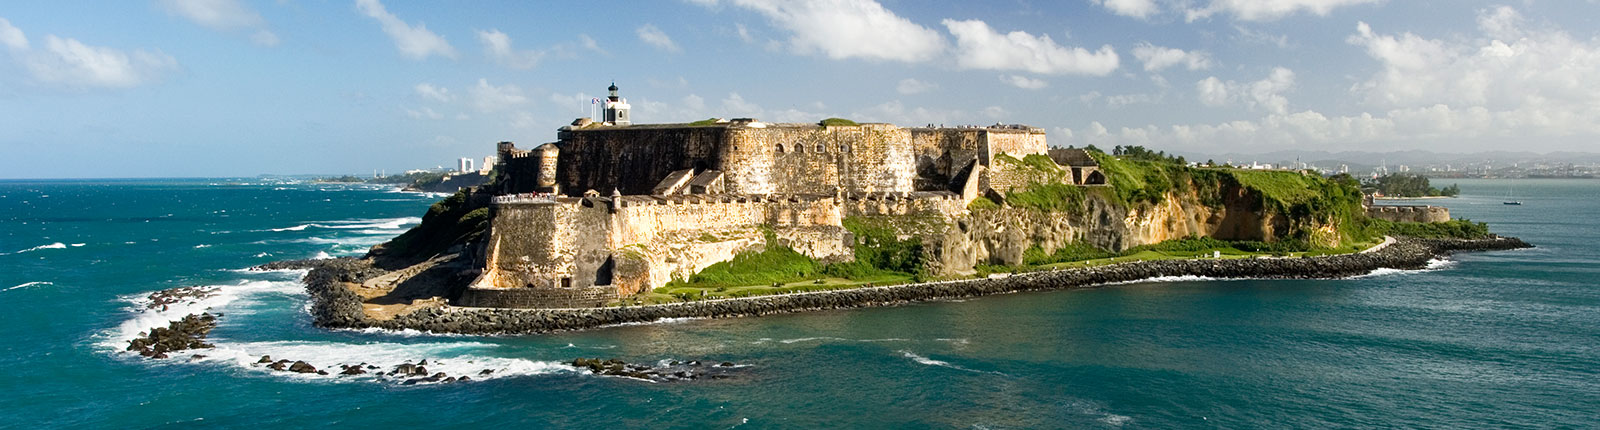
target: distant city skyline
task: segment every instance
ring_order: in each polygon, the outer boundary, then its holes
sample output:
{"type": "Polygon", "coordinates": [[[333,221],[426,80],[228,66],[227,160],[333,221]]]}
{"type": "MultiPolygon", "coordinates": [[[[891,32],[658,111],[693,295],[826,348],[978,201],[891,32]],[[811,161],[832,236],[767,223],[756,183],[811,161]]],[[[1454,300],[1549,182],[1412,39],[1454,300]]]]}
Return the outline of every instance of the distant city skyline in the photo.
{"type": "Polygon", "coordinates": [[[828,116],[905,125],[1022,123],[1046,129],[1051,145],[1140,145],[1175,153],[1244,154],[1283,151],[1600,151],[1600,2],[1329,0],[1101,0],[993,3],[848,0],[713,0],[561,3],[481,2],[448,5],[374,0],[156,0],[124,2],[27,2],[0,7],[0,178],[215,176],[353,173],[412,169],[492,153],[496,141],[514,141],[527,148],[555,140],[556,128],[593,113],[593,104],[613,81],[630,101],[634,124],[751,117],[774,122],[814,122],[828,116]]]}

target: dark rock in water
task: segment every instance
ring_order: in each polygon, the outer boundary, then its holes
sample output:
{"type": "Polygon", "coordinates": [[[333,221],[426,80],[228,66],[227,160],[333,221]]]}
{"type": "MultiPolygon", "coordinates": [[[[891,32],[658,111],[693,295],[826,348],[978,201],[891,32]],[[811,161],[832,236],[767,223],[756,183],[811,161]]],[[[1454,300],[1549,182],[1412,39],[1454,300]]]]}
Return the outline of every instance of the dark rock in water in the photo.
{"type": "Polygon", "coordinates": [[[467,382],[473,380],[468,376],[462,376],[456,381],[461,382],[467,382]]]}
{"type": "Polygon", "coordinates": [[[702,366],[700,361],[692,360],[687,362],[671,361],[665,366],[656,367],[648,365],[627,363],[616,359],[603,360],[596,358],[580,358],[573,360],[572,365],[581,369],[587,369],[592,373],[607,376],[615,376],[660,382],[695,380],[709,375],[716,379],[727,379],[736,366],[730,361],[718,366],[702,366]]]}
{"type": "Polygon", "coordinates": [[[457,378],[453,377],[447,377],[441,382],[448,383],[452,383],[457,381],[457,378]]]}
{"type": "Polygon", "coordinates": [[[289,366],[288,370],[292,372],[301,373],[316,373],[317,369],[313,366],[303,361],[296,361],[289,366]]]}
{"type": "Polygon", "coordinates": [[[330,375],[328,374],[330,373],[325,370],[319,370],[315,372],[319,375],[324,375],[322,376],[330,375]]]}
{"type": "Polygon", "coordinates": [[[393,369],[392,374],[409,375],[413,374],[416,367],[415,365],[408,363],[403,363],[398,365],[393,369]]]}
{"type": "Polygon", "coordinates": [[[196,286],[188,286],[157,291],[147,295],[151,302],[146,305],[146,309],[164,309],[170,305],[193,303],[215,295],[218,287],[196,286]]]}
{"type": "Polygon", "coordinates": [[[340,374],[343,375],[358,375],[366,373],[366,372],[361,366],[357,365],[358,366],[346,366],[340,374]]]}
{"type": "Polygon", "coordinates": [[[270,363],[273,361],[269,355],[264,355],[255,363],[259,364],[263,364],[270,363]]]}
{"type": "Polygon", "coordinates": [[[216,325],[216,317],[208,313],[188,315],[179,320],[170,322],[168,327],[156,327],[143,336],[129,341],[128,351],[136,351],[143,356],[153,358],[168,358],[166,353],[190,349],[212,348],[214,346],[202,341],[216,325]]]}
{"type": "Polygon", "coordinates": [[[424,367],[419,365],[414,367],[413,370],[412,375],[428,375],[428,370],[424,367]]]}
{"type": "Polygon", "coordinates": [[[734,363],[730,362],[724,362],[720,363],[721,368],[722,367],[733,367],[734,365],[734,363]]]}
{"type": "Polygon", "coordinates": [[[288,361],[286,360],[281,360],[272,363],[265,366],[270,369],[279,371],[283,371],[287,369],[288,361]]]}
{"type": "Polygon", "coordinates": [[[422,381],[420,380],[422,379],[409,379],[404,381],[400,384],[405,385],[414,385],[422,381]]]}
{"type": "Polygon", "coordinates": [[[480,370],[479,375],[489,375],[495,372],[491,369],[485,369],[481,371],[480,370]]]}
{"type": "Polygon", "coordinates": [[[417,363],[418,366],[426,366],[428,363],[426,359],[424,359],[417,363]]]}

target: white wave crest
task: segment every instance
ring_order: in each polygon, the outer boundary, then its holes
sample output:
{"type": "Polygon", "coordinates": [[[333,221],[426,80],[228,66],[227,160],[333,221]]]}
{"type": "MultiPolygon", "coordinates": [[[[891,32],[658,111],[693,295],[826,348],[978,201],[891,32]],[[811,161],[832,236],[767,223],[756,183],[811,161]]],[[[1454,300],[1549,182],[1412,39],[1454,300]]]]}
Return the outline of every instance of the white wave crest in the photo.
{"type": "Polygon", "coordinates": [[[984,373],[1005,376],[1010,376],[1003,373],[994,371],[985,371],[968,368],[950,363],[945,361],[933,359],[925,356],[920,355],[908,350],[901,350],[897,352],[917,363],[932,366],[944,367],[964,371],[976,373],[984,373]]]}
{"type": "Polygon", "coordinates": [[[311,258],[316,260],[327,259],[331,259],[334,257],[325,251],[320,251],[311,258]]]}
{"type": "Polygon", "coordinates": [[[33,282],[29,282],[11,287],[6,288],[0,291],[7,291],[24,288],[35,286],[52,285],[54,284],[52,282],[42,281],[35,281],[33,282]]]}
{"type": "Polygon", "coordinates": [[[302,231],[309,228],[330,229],[375,229],[394,230],[401,229],[407,225],[421,223],[421,217],[401,217],[399,218],[367,219],[341,220],[337,221],[325,221],[301,224],[289,227],[269,229],[267,231],[277,232],[292,231],[302,231]]]}
{"type": "Polygon", "coordinates": [[[167,326],[170,322],[179,320],[188,315],[212,311],[249,296],[264,294],[277,294],[300,295],[305,294],[303,286],[298,280],[256,280],[242,282],[232,285],[216,285],[206,286],[210,294],[198,299],[182,301],[153,309],[149,307],[151,300],[148,293],[121,297],[130,304],[131,318],[101,335],[97,345],[116,352],[124,348],[129,341],[154,328],[167,326]]]}
{"type": "Polygon", "coordinates": [[[490,356],[482,353],[497,347],[493,344],[469,341],[421,343],[415,344],[387,342],[364,343],[360,344],[314,341],[229,342],[217,339],[215,348],[200,352],[208,356],[198,361],[219,363],[251,371],[296,379],[334,381],[401,382],[402,377],[382,378],[376,373],[390,371],[400,364],[417,364],[426,359],[425,367],[430,375],[441,372],[454,377],[468,376],[476,380],[570,372],[578,370],[561,362],[490,356]],[[321,370],[327,371],[329,375],[304,374],[271,370],[258,362],[261,356],[269,356],[274,360],[303,361],[321,370]],[[360,375],[339,375],[342,366],[377,366],[375,370],[362,367],[367,373],[360,375]]]}
{"type": "MultiPolygon", "coordinates": [[[[66,243],[57,242],[49,244],[37,246],[17,251],[9,254],[18,254],[40,250],[53,249],[64,249],[68,247],[66,243]]],[[[9,255],[7,254],[0,254],[1,255],[9,255]]]]}

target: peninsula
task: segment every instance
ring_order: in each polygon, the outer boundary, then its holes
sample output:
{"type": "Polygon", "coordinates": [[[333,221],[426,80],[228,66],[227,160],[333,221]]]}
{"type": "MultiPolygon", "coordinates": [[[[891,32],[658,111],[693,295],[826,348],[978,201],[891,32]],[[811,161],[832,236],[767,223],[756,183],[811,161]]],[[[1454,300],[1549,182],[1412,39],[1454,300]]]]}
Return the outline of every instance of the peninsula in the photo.
{"type": "Polygon", "coordinates": [[[1483,224],[1451,219],[1447,209],[1429,206],[1373,206],[1354,178],[1297,171],[1260,171],[1190,165],[1141,148],[1107,154],[1094,149],[1050,148],[1042,129],[1020,125],[904,127],[831,118],[815,123],[770,123],[751,118],[713,119],[681,124],[631,124],[629,106],[613,84],[601,119],[582,118],[558,130],[555,141],[524,149],[509,141],[497,144],[498,162],[485,185],[464,189],[432,206],[417,227],[373,249],[362,259],[276,263],[268,267],[315,266],[307,277],[315,325],[324,327],[413,329],[469,333],[533,333],[675,317],[714,317],[866,306],[1032,290],[1069,288],[1168,276],[1299,278],[1354,276],[1382,267],[1413,269],[1449,251],[1525,248],[1523,241],[1491,235],[1483,224]]]}

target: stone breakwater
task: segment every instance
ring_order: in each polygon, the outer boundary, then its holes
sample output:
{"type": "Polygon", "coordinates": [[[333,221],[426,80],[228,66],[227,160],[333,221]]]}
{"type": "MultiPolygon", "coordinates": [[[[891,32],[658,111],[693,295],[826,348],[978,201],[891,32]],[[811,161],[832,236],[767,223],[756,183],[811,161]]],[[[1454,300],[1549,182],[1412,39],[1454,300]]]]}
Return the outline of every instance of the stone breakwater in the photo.
{"type": "Polygon", "coordinates": [[[1170,276],[1194,276],[1220,278],[1296,279],[1339,278],[1368,274],[1379,268],[1424,269],[1430,260],[1459,251],[1487,251],[1532,247],[1518,238],[1498,237],[1478,240],[1402,239],[1375,252],[1304,258],[1202,259],[1134,262],[1080,269],[1023,273],[1003,278],[948,281],[642,306],[560,309],[517,309],[449,307],[425,309],[384,321],[368,318],[362,311],[361,299],[341,282],[357,282],[374,270],[357,259],[322,260],[304,279],[312,301],[313,324],[327,328],[358,328],[409,329],[445,333],[482,334],[521,334],[588,329],[607,325],[647,322],[671,318],[711,318],[752,316],[816,310],[887,306],[919,301],[972,297],[1017,292],[1080,288],[1170,276]]]}

